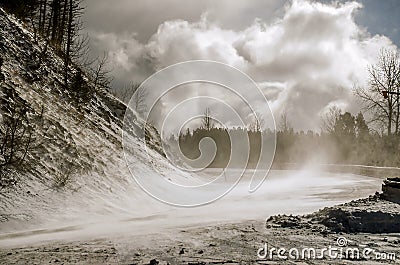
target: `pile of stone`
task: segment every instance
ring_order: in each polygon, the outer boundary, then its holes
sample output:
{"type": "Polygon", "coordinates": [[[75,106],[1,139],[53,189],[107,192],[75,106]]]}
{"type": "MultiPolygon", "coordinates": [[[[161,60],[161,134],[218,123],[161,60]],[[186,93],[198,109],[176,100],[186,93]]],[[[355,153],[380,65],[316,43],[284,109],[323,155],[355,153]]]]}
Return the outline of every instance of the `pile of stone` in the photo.
{"type": "Polygon", "coordinates": [[[324,234],[331,232],[338,233],[342,232],[347,233],[400,233],[400,204],[382,198],[382,194],[377,193],[367,198],[356,200],[340,205],[332,207],[327,207],[318,211],[318,212],[303,216],[295,216],[279,215],[270,217],[265,224],[268,229],[275,228],[304,229],[310,229],[314,232],[320,232],[324,234]]]}
{"type": "Polygon", "coordinates": [[[389,201],[397,203],[400,203],[400,178],[398,177],[394,178],[389,178],[385,180],[382,186],[382,198],[389,201]]]}

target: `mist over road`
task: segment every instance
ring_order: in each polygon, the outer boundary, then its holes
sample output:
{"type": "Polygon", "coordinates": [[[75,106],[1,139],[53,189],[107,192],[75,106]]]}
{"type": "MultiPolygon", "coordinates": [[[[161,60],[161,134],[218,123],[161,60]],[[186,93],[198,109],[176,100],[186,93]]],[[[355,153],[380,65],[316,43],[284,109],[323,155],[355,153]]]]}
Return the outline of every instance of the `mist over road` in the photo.
{"type": "Polygon", "coordinates": [[[380,190],[382,179],[350,174],[329,173],[314,171],[306,171],[272,170],[261,188],[254,193],[248,193],[249,180],[248,175],[244,176],[239,184],[227,195],[221,199],[206,206],[191,208],[180,208],[169,206],[155,200],[140,190],[140,198],[134,197],[131,203],[137,211],[124,214],[109,214],[105,211],[91,220],[83,219],[73,223],[61,223],[49,225],[44,224],[35,229],[27,231],[14,230],[0,235],[0,248],[8,247],[41,244],[45,242],[60,241],[72,241],[87,240],[99,238],[121,238],[158,233],[168,233],[172,234],[177,230],[201,226],[240,222],[248,220],[257,220],[261,221],[274,214],[301,214],[310,213],[324,207],[333,205],[368,196],[380,190]]]}

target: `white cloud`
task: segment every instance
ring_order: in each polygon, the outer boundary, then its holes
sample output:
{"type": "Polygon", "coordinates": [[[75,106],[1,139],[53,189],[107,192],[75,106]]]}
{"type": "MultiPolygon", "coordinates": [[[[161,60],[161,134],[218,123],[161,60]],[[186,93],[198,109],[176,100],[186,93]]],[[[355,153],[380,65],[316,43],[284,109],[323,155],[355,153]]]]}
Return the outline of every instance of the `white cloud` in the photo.
{"type": "Polygon", "coordinates": [[[336,103],[346,110],[353,111],[359,110],[351,91],[354,83],[364,84],[367,79],[367,66],[375,61],[380,48],[394,45],[386,36],[371,36],[366,30],[355,23],[354,12],[363,7],[357,2],[326,4],[298,0],[285,7],[283,16],[275,19],[273,23],[268,24],[257,18],[252,24],[243,30],[234,30],[223,28],[213,21],[208,20],[206,14],[197,22],[190,22],[183,20],[166,21],[159,26],[157,32],[145,43],[138,42],[135,35],[119,34],[105,34],[93,33],[92,36],[99,45],[109,50],[116,68],[115,72],[117,79],[143,79],[155,71],[172,64],[193,59],[206,59],[223,62],[238,68],[251,76],[259,85],[269,99],[273,110],[278,115],[285,108],[294,127],[298,129],[319,128],[319,114],[324,112],[329,106],[336,103]]]}

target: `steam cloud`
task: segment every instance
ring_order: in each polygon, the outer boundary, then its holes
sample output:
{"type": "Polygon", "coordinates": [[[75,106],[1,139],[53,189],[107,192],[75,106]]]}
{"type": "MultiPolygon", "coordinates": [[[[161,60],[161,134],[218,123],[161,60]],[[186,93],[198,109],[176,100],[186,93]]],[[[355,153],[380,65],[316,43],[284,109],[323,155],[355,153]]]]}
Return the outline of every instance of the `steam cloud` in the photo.
{"type": "MultiPolygon", "coordinates": [[[[257,19],[249,26],[241,30],[224,28],[204,13],[199,21],[175,20],[168,20],[159,25],[158,30],[146,42],[140,41],[136,34],[92,32],[93,46],[109,51],[114,66],[114,73],[118,81],[137,80],[141,81],[156,71],[178,62],[197,59],[205,59],[223,62],[238,68],[248,74],[255,80],[270,101],[271,107],[276,117],[286,109],[292,126],[296,129],[319,129],[321,115],[334,105],[351,112],[360,111],[360,106],[351,92],[354,84],[365,85],[368,77],[367,66],[376,62],[379,50],[384,47],[395,47],[391,40],[384,36],[378,35],[373,36],[355,22],[354,13],[363,6],[356,2],[328,4],[305,1],[294,1],[284,7],[283,14],[270,23],[257,19]]],[[[188,89],[185,96],[190,97],[195,95],[193,91],[188,89]]]]}

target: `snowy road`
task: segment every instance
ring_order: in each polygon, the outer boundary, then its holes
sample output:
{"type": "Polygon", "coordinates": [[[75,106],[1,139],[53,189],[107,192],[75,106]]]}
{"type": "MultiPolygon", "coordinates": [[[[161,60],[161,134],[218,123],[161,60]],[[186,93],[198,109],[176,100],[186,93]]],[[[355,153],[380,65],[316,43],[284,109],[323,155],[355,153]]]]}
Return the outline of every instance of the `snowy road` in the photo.
{"type": "Polygon", "coordinates": [[[143,192],[139,200],[135,198],[130,202],[136,211],[122,214],[103,215],[97,215],[91,219],[79,220],[72,223],[61,223],[46,225],[27,231],[16,231],[8,233],[0,234],[0,247],[8,247],[40,244],[51,241],[70,241],[87,240],[99,238],[117,238],[158,233],[173,233],[173,231],[204,225],[241,222],[248,220],[262,220],[274,214],[298,214],[309,213],[326,206],[329,206],[359,198],[366,197],[380,190],[382,179],[350,174],[338,174],[307,171],[271,171],[266,181],[256,193],[248,194],[248,182],[245,177],[236,188],[223,198],[212,204],[196,208],[179,208],[168,206],[156,201],[143,192]]]}

